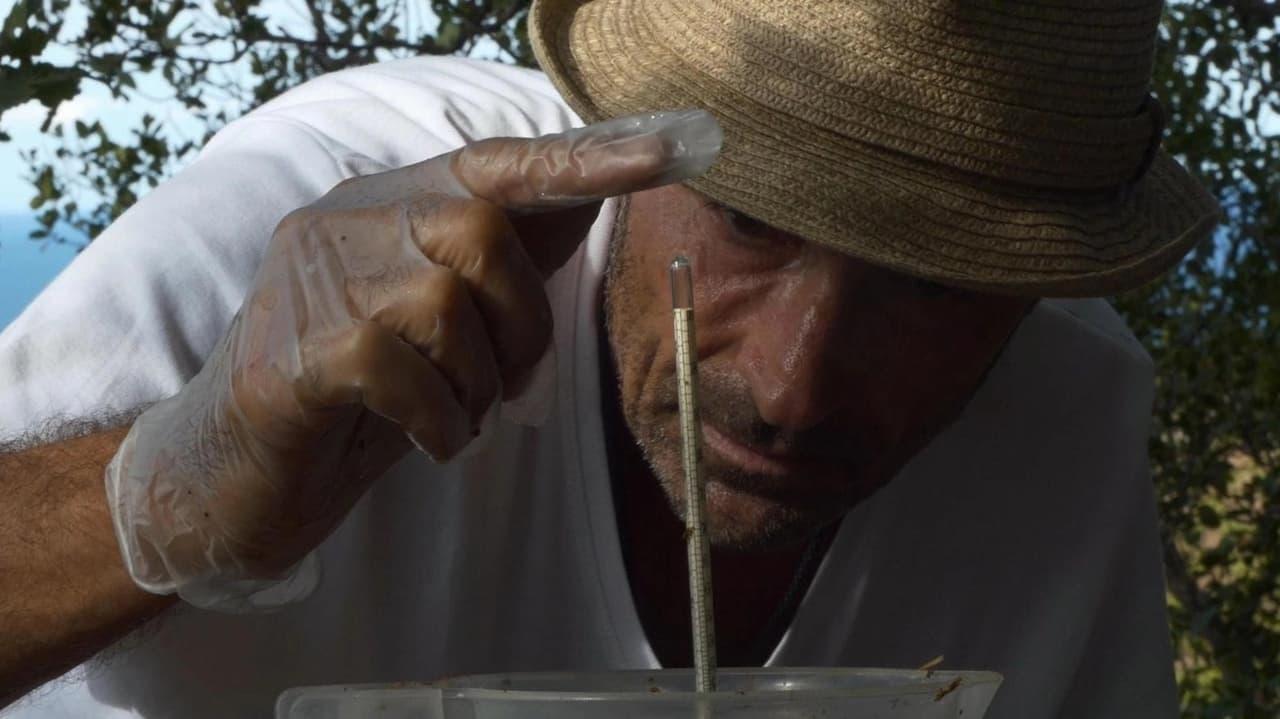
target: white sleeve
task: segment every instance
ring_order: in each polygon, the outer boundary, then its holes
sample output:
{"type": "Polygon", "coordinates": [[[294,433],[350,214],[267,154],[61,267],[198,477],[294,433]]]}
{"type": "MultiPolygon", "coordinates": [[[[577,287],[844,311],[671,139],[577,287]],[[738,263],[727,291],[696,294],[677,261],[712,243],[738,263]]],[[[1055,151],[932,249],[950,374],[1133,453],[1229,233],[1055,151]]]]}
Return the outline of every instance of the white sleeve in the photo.
{"type": "Polygon", "coordinates": [[[453,58],[417,58],[334,73],[300,86],[222,130],[188,168],[147,195],[91,244],[0,336],[0,442],[52,424],[133,409],[174,394],[200,368],[240,306],[274,227],[289,212],[310,203],[344,178],[423,160],[455,148],[471,139],[501,134],[527,136],[565,129],[577,122],[540,72],[453,58]]]}
{"type": "Polygon", "coordinates": [[[276,222],[291,209],[305,205],[343,177],[331,154],[305,128],[278,122],[250,120],[229,127],[217,152],[206,152],[180,174],[148,194],[93,242],[0,336],[0,437],[9,438],[50,423],[130,409],[174,394],[200,367],[237,310],[276,222]]]}

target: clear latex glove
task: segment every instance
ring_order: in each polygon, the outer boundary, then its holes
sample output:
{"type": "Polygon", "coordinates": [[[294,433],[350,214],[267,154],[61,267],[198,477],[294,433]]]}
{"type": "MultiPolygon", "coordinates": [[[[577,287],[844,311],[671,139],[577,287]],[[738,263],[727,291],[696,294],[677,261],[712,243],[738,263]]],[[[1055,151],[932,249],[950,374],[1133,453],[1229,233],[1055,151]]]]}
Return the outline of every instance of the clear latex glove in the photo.
{"type": "MultiPolygon", "coordinates": [[[[438,462],[454,458],[479,435],[482,422],[500,400],[521,398],[533,375],[551,340],[551,314],[542,283],[580,244],[600,199],[687,179],[704,172],[718,154],[722,133],[712,117],[700,110],[629,117],[537,139],[492,138],[406,168],[345,180],[314,204],[291,214],[277,226],[245,303],[203,368],[177,395],[155,405],[138,418],[106,472],[107,497],[127,568],[139,586],[154,593],[176,593],[197,606],[234,612],[266,609],[306,597],[318,581],[318,567],[311,553],[375,479],[415,445],[438,462]]],[[[545,413],[546,397],[524,403],[526,419],[545,413]]]]}

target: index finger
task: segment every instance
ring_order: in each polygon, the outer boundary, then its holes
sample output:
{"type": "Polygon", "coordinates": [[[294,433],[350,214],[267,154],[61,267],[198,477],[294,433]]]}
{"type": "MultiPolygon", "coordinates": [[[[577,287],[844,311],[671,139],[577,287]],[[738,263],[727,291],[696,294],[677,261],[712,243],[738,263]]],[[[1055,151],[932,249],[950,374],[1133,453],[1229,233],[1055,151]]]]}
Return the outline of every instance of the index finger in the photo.
{"type": "Polygon", "coordinates": [[[702,110],[683,110],[630,116],[533,139],[495,138],[472,144],[454,153],[449,164],[456,178],[475,196],[509,209],[549,209],[576,205],[689,179],[704,173],[717,158],[724,137],[714,116],[702,110]]]}

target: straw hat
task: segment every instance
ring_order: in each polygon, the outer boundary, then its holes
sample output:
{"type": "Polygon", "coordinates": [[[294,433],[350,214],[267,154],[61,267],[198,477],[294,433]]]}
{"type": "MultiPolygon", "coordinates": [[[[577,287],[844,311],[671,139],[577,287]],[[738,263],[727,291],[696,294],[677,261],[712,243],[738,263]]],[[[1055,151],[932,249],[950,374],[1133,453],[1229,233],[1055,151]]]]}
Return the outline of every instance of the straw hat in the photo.
{"type": "Polygon", "coordinates": [[[869,262],[951,285],[1015,294],[1071,296],[1104,295],[1135,287],[1161,274],[1212,231],[1219,215],[1216,201],[1159,147],[1163,114],[1148,89],[1162,0],[1049,0],[1033,3],[1002,0],[535,0],[528,29],[540,64],[569,104],[588,122],[661,108],[702,107],[717,115],[727,136],[720,160],[690,186],[761,221],[869,262]]]}

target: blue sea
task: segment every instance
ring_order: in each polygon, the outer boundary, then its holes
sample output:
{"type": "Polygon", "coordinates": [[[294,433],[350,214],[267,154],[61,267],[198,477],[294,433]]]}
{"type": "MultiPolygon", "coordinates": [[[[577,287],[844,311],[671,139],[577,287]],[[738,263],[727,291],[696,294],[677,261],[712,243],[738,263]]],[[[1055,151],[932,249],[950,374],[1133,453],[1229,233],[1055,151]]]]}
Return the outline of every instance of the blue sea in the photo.
{"type": "Polygon", "coordinates": [[[38,293],[76,256],[74,247],[30,240],[27,235],[36,225],[34,218],[27,215],[0,215],[0,328],[7,326],[38,293]]]}

